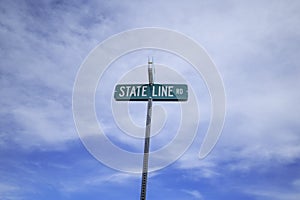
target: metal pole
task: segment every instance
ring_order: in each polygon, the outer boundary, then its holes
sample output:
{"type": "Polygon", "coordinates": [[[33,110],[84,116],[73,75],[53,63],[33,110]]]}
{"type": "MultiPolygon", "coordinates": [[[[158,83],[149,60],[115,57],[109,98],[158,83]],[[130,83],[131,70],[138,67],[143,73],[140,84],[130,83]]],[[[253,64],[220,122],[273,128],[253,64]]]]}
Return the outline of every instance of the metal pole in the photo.
{"type": "Polygon", "coordinates": [[[148,175],[148,166],[149,156],[150,136],[151,125],[152,109],[152,97],[151,97],[153,85],[153,69],[152,67],[153,61],[148,59],[148,73],[150,92],[151,92],[148,99],[147,111],[146,126],[145,137],[144,150],[143,165],[142,178],[141,191],[140,200],[146,200],[147,179],[148,175]]]}

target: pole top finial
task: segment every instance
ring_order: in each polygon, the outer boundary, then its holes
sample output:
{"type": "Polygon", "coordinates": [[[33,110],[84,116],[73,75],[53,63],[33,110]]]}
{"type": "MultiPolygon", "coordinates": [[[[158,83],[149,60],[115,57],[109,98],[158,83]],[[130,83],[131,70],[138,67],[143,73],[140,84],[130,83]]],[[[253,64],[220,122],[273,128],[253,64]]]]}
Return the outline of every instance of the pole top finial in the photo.
{"type": "Polygon", "coordinates": [[[153,69],[154,69],[152,65],[153,65],[153,56],[151,60],[150,59],[148,56],[148,72],[149,84],[153,84],[153,80],[154,82],[153,77],[153,69]]]}
{"type": "Polygon", "coordinates": [[[153,64],[153,56],[150,60],[150,57],[148,57],[148,64],[153,64]]]}

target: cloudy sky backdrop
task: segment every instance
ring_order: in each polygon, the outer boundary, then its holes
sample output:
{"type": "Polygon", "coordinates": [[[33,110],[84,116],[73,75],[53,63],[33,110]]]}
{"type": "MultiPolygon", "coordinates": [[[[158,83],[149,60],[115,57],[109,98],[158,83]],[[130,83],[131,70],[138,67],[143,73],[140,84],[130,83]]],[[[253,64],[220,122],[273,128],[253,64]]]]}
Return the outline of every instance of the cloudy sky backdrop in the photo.
{"type": "MultiPolygon", "coordinates": [[[[209,100],[208,94],[203,94],[205,100],[201,102],[201,92],[196,95],[199,101],[199,108],[207,118],[200,120],[199,133],[189,150],[177,161],[168,167],[150,174],[147,199],[196,199],[295,200],[300,198],[300,92],[300,62],[298,57],[300,53],[300,4],[298,0],[250,1],[155,1],[95,1],[18,1],[0,0],[0,7],[0,116],[0,199],[6,200],[25,199],[105,199],[139,199],[141,176],[137,174],[123,173],[107,167],[95,159],[83,146],[76,131],[72,113],[72,91],[77,72],[81,64],[92,49],[111,35],[130,29],[145,27],[163,27],[180,32],[192,38],[204,47],[216,65],[223,79],[227,98],[227,113],[223,131],[218,143],[209,156],[202,161],[197,158],[206,128],[210,110],[204,107],[209,100]]],[[[138,124],[144,124],[145,106],[139,104],[138,109],[131,107],[133,120],[138,124]]],[[[195,90],[198,80],[200,88],[205,88],[200,77],[191,75],[186,77],[195,90]]],[[[152,52],[158,62],[171,65],[163,54],[152,52]]],[[[103,117],[100,112],[97,117],[109,127],[116,122],[112,119],[103,117]]],[[[111,97],[111,89],[97,93],[96,99],[111,97]]],[[[153,144],[158,148],[173,138],[167,136],[153,144]]],[[[120,142],[134,145],[143,144],[128,137],[120,142]]],[[[142,65],[145,52],[137,56],[134,65],[142,65]]],[[[130,56],[123,62],[130,66],[130,56]]],[[[173,120],[166,123],[176,123],[175,116],[173,120]]],[[[118,137],[109,133],[113,140],[118,137]]],[[[126,137],[120,132],[120,139],[126,137]]],[[[118,62],[110,70],[114,70],[118,62]]]]}

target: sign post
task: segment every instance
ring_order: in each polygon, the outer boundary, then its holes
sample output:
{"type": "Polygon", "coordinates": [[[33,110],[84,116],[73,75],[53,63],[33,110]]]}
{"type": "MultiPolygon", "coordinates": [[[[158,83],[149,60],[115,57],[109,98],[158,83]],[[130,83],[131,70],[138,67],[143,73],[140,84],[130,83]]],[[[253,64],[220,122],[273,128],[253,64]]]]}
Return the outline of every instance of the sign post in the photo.
{"type": "Polygon", "coordinates": [[[184,84],[154,84],[153,75],[153,60],[148,60],[148,74],[149,84],[122,84],[116,85],[114,93],[114,97],[116,101],[147,101],[147,108],[146,125],[144,147],[143,165],[142,174],[142,180],[141,189],[140,200],[146,200],[146,195],[148,172],[149,151],[150,143],[151,120],[152,116],[152,101],[188,101],[188,86],[184,84]]]}
{"type": "MultiPolygon", "coordinates": [[[[148,98],[147,112],[146,123],[145,139],[144,146],[143,169],[142,172],[142,178],[141,191],[140,200],[145,200],[146,198],[147,181],[148,173],[148,165],[149,157],[150,137],[151,124],[152,112],[152,99],[150,95],[148,98]]],[[[148,61],[148,73],[149,85],[151,89],[153,85],[153,74],[152,61],[148,61]]]]}

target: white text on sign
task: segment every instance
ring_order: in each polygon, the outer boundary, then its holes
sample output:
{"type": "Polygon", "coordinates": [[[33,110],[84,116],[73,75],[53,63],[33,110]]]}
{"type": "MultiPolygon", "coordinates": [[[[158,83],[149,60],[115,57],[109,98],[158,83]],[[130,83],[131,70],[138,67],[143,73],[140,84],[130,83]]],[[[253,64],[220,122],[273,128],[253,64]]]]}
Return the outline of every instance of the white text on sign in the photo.
{"type": "Polygon", "coordinates": [[[115,89],[115,93],[114,96],[117,101],[144,101],[150,98],[151,98],[155,101],[186,101],[188,97],[188,89],[187,85],[183,84],[124,84],[122,85],[116,85],[115,89]]]}

